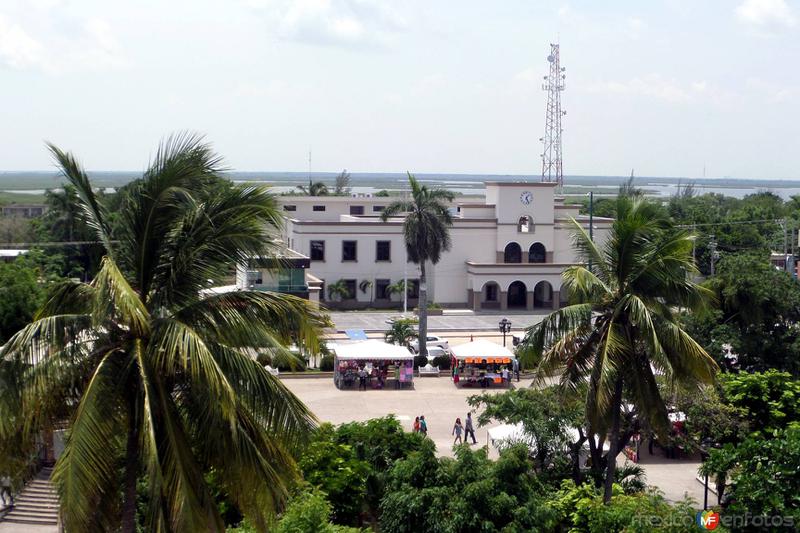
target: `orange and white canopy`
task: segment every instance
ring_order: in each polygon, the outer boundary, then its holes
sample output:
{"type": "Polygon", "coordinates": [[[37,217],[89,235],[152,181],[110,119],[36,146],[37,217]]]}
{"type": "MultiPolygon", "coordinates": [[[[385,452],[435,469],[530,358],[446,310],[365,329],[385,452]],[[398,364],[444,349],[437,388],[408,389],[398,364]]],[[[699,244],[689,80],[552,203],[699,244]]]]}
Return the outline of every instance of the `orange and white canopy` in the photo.
{"type": "Polygon", "coordinates": [[[476,340],[476,341],[454,346],[450,348],[457,360],[475,364],[486,363],[511,364],[515,357],[514,353],[502,346],[486,340],[476,340]]]}

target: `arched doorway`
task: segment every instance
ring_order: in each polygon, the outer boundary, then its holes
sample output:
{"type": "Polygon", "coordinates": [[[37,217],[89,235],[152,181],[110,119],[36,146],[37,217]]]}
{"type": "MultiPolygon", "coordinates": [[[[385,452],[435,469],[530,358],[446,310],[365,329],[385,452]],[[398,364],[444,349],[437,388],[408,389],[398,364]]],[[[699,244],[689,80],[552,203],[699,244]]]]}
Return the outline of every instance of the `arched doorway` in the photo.
{"type": "Polygon", "coordinates": [[[500,309],[500,288],[497,282],[487,282],[482,289],[483,296],[481,306],[488,309],[500,309]]]}
{"type": "Polygon", "coordinates": [[[522,255],[521,248],[519,244],[515,242],[512,242],[505,246],[504,255],[504,263],[521,263],[521,259],[522,255]]]}
{"type": "Polygon", "coordinates": [[[539,308],[547,308],[551,309],[553,306],[553,289],[551,284],[546,281],[539,281],[534,288],[534,309],[539,308]]]}
{"type": "Polygon", "coordinates": [[[528,254],[528,263],[546,263],[546,250],[543,244],[538,241],[530,246],[528,254]]]}
{"type": "Polygon", "coordinates": [[[508,289],[507,298],[507,308],[526,308],[526,285],[520,281],[516,281],[511,283],[508,289]]]}

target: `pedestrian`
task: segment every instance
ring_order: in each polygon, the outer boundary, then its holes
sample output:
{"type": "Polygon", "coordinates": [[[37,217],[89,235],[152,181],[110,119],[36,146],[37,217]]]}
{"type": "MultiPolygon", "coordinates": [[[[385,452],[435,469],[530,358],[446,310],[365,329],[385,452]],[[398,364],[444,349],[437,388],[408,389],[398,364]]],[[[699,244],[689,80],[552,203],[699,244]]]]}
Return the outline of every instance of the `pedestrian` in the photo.
{"type": "Polygon", "coordinates": [[[501,373],[503,382],[506,383],[506,382],[510,383],[510,379],[509,372],[507,368],[508,367],[503,366],[502,369],[501,373]]]}
{"type": "Polygon", "coordinates": [[[420,421],[420,416],[416,416],[412,428],[412,433],[416,433],[420,432],[420,426],[421,428],[420,421]]]}
{"type": "Polygon", "coordinates": [[[419,417],[420,428],[419,426],[419,431],[423,436],[427,436],[427,434],[428,430],[426,421],[424,415],[423,415],[419,417]]]}
{"type": "Polygon", "coordinates": [[[473,421],[471,417],[471,413],[468,413],[466,419],[464,429],[465,429],[464,442],[467,443],[467,439],[471,436],[472,440],[472,444],[476,444],[477,442],[474,431],[473,421]]]}
{"type": "Polygon", "coordinates": [[[463,427],[460,418],[456,418],[452,433],[450,434],[455,435],[453,446],[457,443],[460,444],[462,443],[462,437],[463,427]]]}
{"type": "Polygon", "coordinates": [[[516,381],[519,382],[520,380],[520,373],[519,362],[515,357],[512,362],[512,366],[515,377],[516,377],[516,381]]]}
{"type": "Polygon", "coordinates": [[[395,389],[399,389],[401,384],[400,379],[400,366],[395,364],[394,371],[395,389]]]}
{"type": "Polygon", "coordinates": [[[14,506],[14,498],[13,496],[11,480],[9,476],[3,476],[0,480],[0,498],[2,498],[3,504],[5,506],[14,506]]]}
{"type": "Polygon", "coordinates": [[[363,390],[366,391],[367,385],[367,373],[363,366],[361,367],[359,371],[359,390],[363,390]]]}

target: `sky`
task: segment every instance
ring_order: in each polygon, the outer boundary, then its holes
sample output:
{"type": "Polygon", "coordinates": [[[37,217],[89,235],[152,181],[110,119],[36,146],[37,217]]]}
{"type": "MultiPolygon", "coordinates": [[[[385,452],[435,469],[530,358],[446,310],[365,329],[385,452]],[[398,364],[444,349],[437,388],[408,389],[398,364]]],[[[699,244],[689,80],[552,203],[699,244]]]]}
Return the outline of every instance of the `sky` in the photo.
{"type": "Polygon", "coordinates": [[[565,174],[663,176],[722,176],[745,178],[800,178],[800,0],[497,1],[261,0],[123,1],[111,0],[0,0],[0,170],[45,170],[54,168],[43,145],[47,140],[74,152],[89,170],[142,170],[161,139],[173,132],[188,130],[205,134],[233,170],[306,171],[311,149],[313,171],[540,174],[546,98],[541,86],[551,42],[559,42],[565,74],[563,144],[565,174]]]}

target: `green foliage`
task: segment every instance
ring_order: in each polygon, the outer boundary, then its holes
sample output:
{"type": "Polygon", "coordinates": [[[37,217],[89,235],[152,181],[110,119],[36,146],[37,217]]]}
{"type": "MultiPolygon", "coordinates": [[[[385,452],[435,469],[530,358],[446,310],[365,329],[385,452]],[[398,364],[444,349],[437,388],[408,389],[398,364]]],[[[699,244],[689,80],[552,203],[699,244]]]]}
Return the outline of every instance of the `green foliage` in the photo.
{"type": "Polygon", "coordinates": [[[11,336],[30,322],[43,299],[43,290],[37,280],[37,271],[26,265],[24,261],[18,259],[10,263],[0,262],[0,345],[4,344],[11,336]]]}
{"type": "Polygon", "coordinates": [[[576,485],[571,481],[565,480],[551,502],[562,529],[572,532],[601,533],[611,532],[644,533],[655,531],[681,533],[695,530],[695,505],[691,500],[684,500],[672,506],[658,493],[653,491],[634,494],[625,494],[619,485],[614,486],[613,495],[609,504],[604,504],[602,496],[598,490],[590,484],[576,485]]]}
{"type": "Polygon", "coordinates": [[[327,185],[324,183],[319,181],[317,182],[312,182],[310,179],[308,186],[302,185],[297,187],[304,195],[311,196],[326,196],[330,194],[327,185]]]}
{"type": "Polygon", "coordinates": [[[334,369],[335,359],[334,355],[330,354],[325,354],[322,358],[319,365],[319,369],[322,371],[333,371],[334,369]]]}
{"type": "Polygon", "coordinates": [[[385,342],[408,347],[417,337],[417,333],[416,329],[417,321],[416,319],[397,319],[392,321],[389,328],[384,335],[385,342]]]}
{"type": "Polygon", "coordinates": [[[463,445],[456,450],[456,459],[435,458],[433,443],[427,442],[422,449],[397,462],[390,472],[387,492],[381,503],[381,529],[398,533],[477,531],[530,531],[534,529],[547,530],[554,524],[553,515],[539,495],[541,491],[535,477],[529,475],[529,465],[524,448],[513,448],[504,452],[496,463],[487,459],[485,449],[474,451],[463,445]]]}
{"type": "Polygon", "coordinates": [[[362,512],[373,516],[377,514],[379,502],[383,496],[387,472],[396,461],[421,448],[425,439],[419,434],[407,433],[392,415],[367,421],[344,424],[335,429],[327,423],[319,428],[313,442],[304,452],[300,460],[300,465],[306,480],[326,493],[333,507],[334,522],[341,524],[356,524],[362,512]]]}
{"type": "Polygon", "coordinates": [[[719,476],[731,482],[732,486],[729,490],[730,503],[725,513],[743,515],[792,516],[796,524],[800,522],[800,435],[800,428],[794,427],[781,432],[777,432],[766,439],[755,436],[749,438],[737,446],[728,443],[720,449],[712,449],[708,458],[701,468],[701,472],[719,476]]]}
{"type": "Polygon", "coordinates": [[[764,370],[770,368],[789,371],[800,376],[800,284],[787,272],[777,270],[770,265],[766,254],[732,254],[722,258],[718,266],[717,275],[706,282],[706,286],[714,292],[719,308],[715,314],[686,317],[686,322],[699,341],[709,348],[711,354],[724,366],[749,371],[764,370]],[[734,365],[725,360],[723,344],[729,344],[739,360],[734,365]]]}
{"type": "Polygon", "coordinates": [[[341,279],[337,281],[331,283],[327,286],[328,292],[329,299],[341,301],[347,298],[355,297],[351,295],[347,286],[344,279],[341,279]]]}
{"type": "Polygon", "coordinates": [[[390,193],[386,190],[380,190],[373,195],[376,197],[389,197],[390,195],[390,193]]]}
{"type": "MultiPolygon", "coordinates": [[[[568,267],[563,274],[564,288],[571,296],[571,304],[552,313],[530,328],[523,342],[526,346],[521,353],[537,362],[537,374],[541,378],[559,374],[562,384],[573,387],[588,383],[586,402],[587,432],[592,439],[611,433],[611,452],[606,458],[607,465],[605,498],[610,499],[616,456],[632,431],[623,431],[621,408],[623,393],[627,394],[643,421],[664,436],[668,427],[666,404],[657,386],[654,370],[690,389],[712,381],[718,367],[710,356],[682,327],[672,309],[681,307],[694,311],[703,309],[710,293],[691,280],[697,271],[692,258],[693,235],[675,227],[661,207],[640,197],[624,195],[617,198],[615,219],[607,240],[601,245],[595,244],[581,225],[574,221],[574,242],[584,265],[568,267]]],[[[599,465],[602,461],[594,447],[592,465],[599,465]]]]}
{"type": "Polygon", "coordinates": [[[335,184],[334,195],[346,195],[350,193],[350,185],[351,179],[350,172],[349,174],[345,168],[335,179],[335,184]]]}
{"type": "Polygon", "coordinates": [[[363,529],[336,525],[330,522],[332,509],[325,497],[319,490],[310,490],[298,494],[293,497],[278,523],[274,533],[360,533],[363,529]]]}
{"type": "Polygon", "coordinates": [[[771,370],[763,373],[753,373],[723,374],[719,380],[723,401],[742,411],[742,416],[750,422],[750,429],[758,436],[768,436],[791,425],[800,423],[800,382],[787,373],[771,370]]]}
{"type": "Polygon", "coordinates": [[[273,256],[282,215],[273,196],[263,188],[229,185],[217,191],[208,185],[219,180],[220,161],[209,146],[193,135],[180,135],[164,141],[142,179],[133,183],[121,202],[115,229],[89,178],[73,156],[50,145],[51,153],[76,194],[69,198],[96,241],[102,243],[104,258],[91,284],[67,280],[55,286],[31,323],[6,342],[2,360],[27,367],[14,394],[0,394],[0,413],[19,413],[16,418],[0,417],[0,438],[18,432],[29,438],[58,421],[69,420],[68,438],[53,475],[61,503],[61,518],[67,531],[133,530],[137,504],[141,504],[145,529],[195,531],[224,528],[224,521],[204,474],[213,469],[226,496],[261,530],[284,501],[297,473],[293,453],[311,431],[315,421],[305,406],[248,354],[251,349],[284,352],[283,344],[300,337],[306,346],[314,346],[327,319],[305,300],[271,292],[242,291],[206,296],[207,283],[253,256],[273,256]],[[145,497],[136,497],[136,481],[145,473],[145,497]]]}
{"type": "Polygon", "coordinates": [[[450,370],[452,361],[450,355],[440,355],[433,358],[432,365],[439,368],[441,370],[450,370]]]}
{"type": "Polygon", "coordinates": [[[527,388],[513,389],[499,394],[487,393],[469,397],[468,403],[477,409],[483,408],[476,421],[481,426],[498,421],[509,424],[521,423],[527,435],[531,436],[529,444],[536,469],[541,472],[558,457],[568,453],[575,445],[570,429],[583,429],[585,424],[584,404],[579,394],[571,393],[557,386],[541,388],[527,388]]]}

